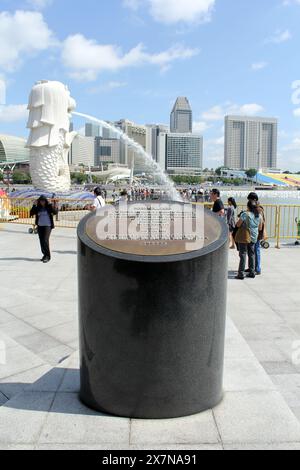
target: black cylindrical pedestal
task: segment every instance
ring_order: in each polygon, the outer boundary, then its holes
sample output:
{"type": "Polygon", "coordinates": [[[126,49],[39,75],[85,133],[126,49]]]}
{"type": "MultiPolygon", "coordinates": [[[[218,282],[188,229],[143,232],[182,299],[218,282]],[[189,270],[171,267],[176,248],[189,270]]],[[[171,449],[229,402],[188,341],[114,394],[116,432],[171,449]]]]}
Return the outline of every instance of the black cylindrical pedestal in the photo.
{"type": "Polygon", "coordinates": [[[81,383],[80,397],[85,404],[98,411],[131,418],[172,418],[194,414],[213,407],[221,401],[223,392],[222,388],[227,284],[228,235],[225,223],[209,213],[204,216],[219,227],[220,236],[217,241],[199,251],[178,255],[155,257],[131,256],[109,250],[95,243],[86,233],[86,224],[90,216],[82,221],[79,227],[79,270],[81,383]]]}

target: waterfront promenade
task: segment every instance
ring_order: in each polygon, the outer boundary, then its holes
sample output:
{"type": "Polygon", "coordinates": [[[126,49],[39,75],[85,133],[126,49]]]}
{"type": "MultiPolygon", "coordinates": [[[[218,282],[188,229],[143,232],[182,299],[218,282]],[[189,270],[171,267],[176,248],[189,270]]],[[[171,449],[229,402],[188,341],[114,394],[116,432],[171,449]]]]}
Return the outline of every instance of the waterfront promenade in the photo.
{"type": "Polygon", "coordinates": [[[263,252],[263,276],[252,280],[234,281],[234,271],[239,263],[236,251],[230,251],[228,311],[225,376],[225,399],[215,410],[187,418],[157,421],[133,420],[102,415],[90,411],[79,402],[77,393],[79,387],[76,262],[76,235],[73,229],[55,229],[52,239],[53,261],[47,266],[39,262],[40,255],[37,236],[27,234],[27,226],[1,224],[0,230],[0,449],[237,449],[300,449],[300,282],[299,277],[300,247],[283,245],[281,250],[271,249],[263,252]]]}

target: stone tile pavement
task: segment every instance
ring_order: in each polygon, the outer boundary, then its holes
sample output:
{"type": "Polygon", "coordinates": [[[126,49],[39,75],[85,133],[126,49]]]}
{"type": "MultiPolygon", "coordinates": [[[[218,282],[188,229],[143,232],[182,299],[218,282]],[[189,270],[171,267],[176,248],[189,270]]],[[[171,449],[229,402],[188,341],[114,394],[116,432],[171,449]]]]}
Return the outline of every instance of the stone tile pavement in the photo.
{"type": "Polygon", "coordinates": [[[0,224],[0,449],[97,449],[101,450],[148,449],[200,449],[300,449],[300,281],[299,272],[300,248],[286,246],[280,250],[271,249],[263,253],[264,272],[262,277],[241,282],[232,279],[238,260],[236,252],[230,251],[230,261],[225,375],[224,382],[225,396],[223,402],[213,410],[194,416],[172,420],[132,420],[103,415],[88,409],[78,401],[79,384],[76,267],[76,236],[73,230],[56,229],[52,237],[53,261],[48,265],[41,264],[37,236],[27,234],[27,227],[0,224]]]}

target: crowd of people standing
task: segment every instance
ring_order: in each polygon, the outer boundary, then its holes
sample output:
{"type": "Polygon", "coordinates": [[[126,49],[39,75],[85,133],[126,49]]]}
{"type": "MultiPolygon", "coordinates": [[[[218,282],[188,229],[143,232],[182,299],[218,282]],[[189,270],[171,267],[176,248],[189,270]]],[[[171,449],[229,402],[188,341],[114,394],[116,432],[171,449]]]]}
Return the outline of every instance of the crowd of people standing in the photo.
{"type": "MultiPolygon", "coordinates": [[[[239,213],[237,204],[234,198],[230,197],[227,202],[226,209],[221,197],[219,189],[214,189],[208,193],[208,196],[213,205],[212,210],[216,215],[225,219],[227,223],[229,231],[229,248],[233,249],[237,248],[239,252],[240,260],[238,271],[236,279],[240,280],[244,280],[246,276],[250,278],[254,278],[262,273],[261,260],[261,242],[267,238],[265,226],[266,222],[263,208],[260,204],[258,194],[251,192],[248,197],[247,209],[239,213]],[[248,258],[248,270],[246,267],[248,258]]],[[[38,232],[42,254],[43,254],[42,262],[47,263],[51,260],[50,243],[50,239],[51,233],[54,228],[54,217],[58,212],[58,207],[56,199],[49,201],[42,195],[31,209],[30,217],[35,217],[35,223],[38,232]]],[[[157,199],[163,199],[163,192],[157,193],[153,189],[141,188],[131,188],[131,189],[113,193],[113,201],[117,203],[122,200],[127,201],[144,201],[157,199]]],[[[90,210],[95,211],[102,208],[106,205],[107,194],[99,187],[94,189],[94,201],[91,205],[90,210]]],[[[185,190],[182,195],[184,199],[197,202],[207,202],[207,192],[199,189],[199,193],[195,190],[185,190]]]]}
{"type": "Polygon", "coordinates": [[[238,214],[238,207],[236,201],[232,197],[228,199],[228,206],[226,210],[224,204],[221,199],[221,195],[218,189],[211,190],[211,200],[213,203],[213,212],[220,217],[226,217],[227,224],[229,229],[229,245],[230,249],[238,248],[240,259],[238,273],[235,279],[244,280],[246,276],[253,279],[262,274],[261,257],[261,242],[267,238],[266,229],[266,223],[264,210],[259,202],[259,198],[257,194],[253,192],[248,195],[247,209],[238,214]],[[247,258],[248,260],[248,269],[247,266],[247,258]]]}

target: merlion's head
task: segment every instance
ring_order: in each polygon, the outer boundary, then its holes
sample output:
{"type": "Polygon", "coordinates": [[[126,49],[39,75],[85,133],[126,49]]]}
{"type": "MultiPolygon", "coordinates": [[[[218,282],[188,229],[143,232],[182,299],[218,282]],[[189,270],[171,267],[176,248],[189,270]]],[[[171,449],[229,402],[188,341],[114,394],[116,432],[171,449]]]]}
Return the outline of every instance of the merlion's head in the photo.
{"type": "Polygon", "coordinates": [[[71,96],[68,87],[57,81],[51,81],[43,80],[36,83],[32,89],[29,99],[28,110],[29,108],[29,118],[27,127],[31,130],[27,145],[29,147],[41,147],[45,146],[52,147],[58,145],[61,133],[63,132],[68,133],[70,125],[70,116],[76,107],[76,102],[71,96]]]}

